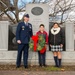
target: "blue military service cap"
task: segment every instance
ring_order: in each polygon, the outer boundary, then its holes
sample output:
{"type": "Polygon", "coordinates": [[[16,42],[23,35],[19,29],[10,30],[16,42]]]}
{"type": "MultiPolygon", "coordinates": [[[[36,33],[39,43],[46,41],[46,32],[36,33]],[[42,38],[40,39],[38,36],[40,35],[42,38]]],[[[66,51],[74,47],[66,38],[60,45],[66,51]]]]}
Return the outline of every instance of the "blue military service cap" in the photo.
{"type": "Polygon", "coordinates": [[[23,16],[29,18],[29,14],[26,14],[23,16]]]}

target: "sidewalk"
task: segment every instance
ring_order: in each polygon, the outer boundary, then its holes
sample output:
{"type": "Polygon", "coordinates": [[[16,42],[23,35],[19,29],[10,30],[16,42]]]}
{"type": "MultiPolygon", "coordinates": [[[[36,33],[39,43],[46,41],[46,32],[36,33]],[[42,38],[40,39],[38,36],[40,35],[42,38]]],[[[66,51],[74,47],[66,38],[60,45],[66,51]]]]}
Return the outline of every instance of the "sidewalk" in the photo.
{"type": "Polygon", "coordinates": [[[55,72],[41,71],[36,71],[38,72],[32,71],[0,71],[0,75],[75,75],[75,71],[70,71],[70,72],[68,71],[58,72],[59,71],[55,72]]]}

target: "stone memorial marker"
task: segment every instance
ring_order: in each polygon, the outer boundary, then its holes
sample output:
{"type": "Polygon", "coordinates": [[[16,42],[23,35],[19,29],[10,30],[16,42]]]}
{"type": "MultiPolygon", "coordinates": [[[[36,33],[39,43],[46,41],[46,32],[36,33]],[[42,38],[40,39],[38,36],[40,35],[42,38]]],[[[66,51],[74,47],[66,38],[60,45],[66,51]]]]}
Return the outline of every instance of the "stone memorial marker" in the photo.
{"type": "Polygon", "coordinates": [[[39,25],[41,24],[44,24],[45,26],[46,31],[49,32],[49,8],[47,4],[27,4],[26,7],[26,14],[27,12],[30,16],[30,21],[28,21],[32,24],[33,28],[33,30],[34,36],[39,29],[39,25]]]}

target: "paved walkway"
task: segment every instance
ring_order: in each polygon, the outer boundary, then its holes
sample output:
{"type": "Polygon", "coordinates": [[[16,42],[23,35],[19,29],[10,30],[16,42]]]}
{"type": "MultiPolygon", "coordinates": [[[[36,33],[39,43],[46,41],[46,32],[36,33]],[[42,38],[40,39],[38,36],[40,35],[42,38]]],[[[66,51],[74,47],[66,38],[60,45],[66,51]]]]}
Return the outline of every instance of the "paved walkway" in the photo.
{"type": "Polygon", "coordinates": [[[33,71],[0,71],[0,75],[75,75],[75,72],[73,71],[69,71],[57,72],[52,72],[44,71],[46,72],[42,71],[35,71],[37,72],[33,71]]]}

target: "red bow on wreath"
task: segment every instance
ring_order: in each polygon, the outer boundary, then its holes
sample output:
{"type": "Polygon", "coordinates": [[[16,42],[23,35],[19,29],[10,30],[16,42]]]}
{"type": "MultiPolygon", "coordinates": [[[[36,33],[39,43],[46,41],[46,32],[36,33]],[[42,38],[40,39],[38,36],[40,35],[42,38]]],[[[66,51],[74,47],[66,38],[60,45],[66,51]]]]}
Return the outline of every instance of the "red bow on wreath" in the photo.
{"type": "Polygon", "coordinates": [[[38,36],[34,35],[33,37],[32,35],[32,39],[34,42],[34,51],[38,50],[37,49],[37,48],[38,36]]]}

